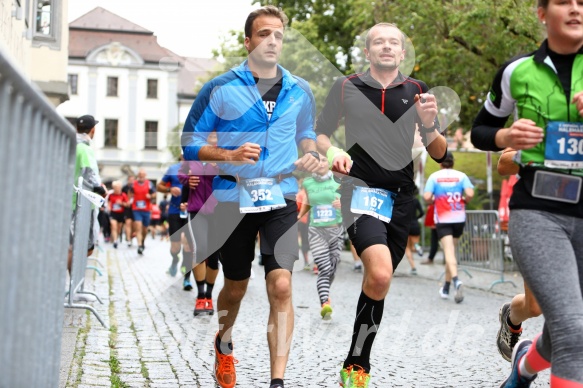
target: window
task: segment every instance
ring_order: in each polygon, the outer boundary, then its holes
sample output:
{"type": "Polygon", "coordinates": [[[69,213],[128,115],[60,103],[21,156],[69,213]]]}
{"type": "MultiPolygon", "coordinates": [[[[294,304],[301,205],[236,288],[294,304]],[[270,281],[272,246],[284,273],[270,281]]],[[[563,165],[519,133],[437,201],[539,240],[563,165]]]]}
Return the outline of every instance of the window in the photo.
{"type": "Polygon", "coordinates": [[[157,149],[157,142],[158,122],[156,121],[146,121],[145,124],[145,148],[148,149],[157,149]]]}
{"type": "Polygon", "coordinates": [[[26,12],[25,21],[29,28],[26,34],[27,39],[32,38],[33,47],[47,46],[56,50],[60,50],[61,44],[62,4],[63,0],[30,0],[26,2],[26,12]],[[29,11],[32,19],[28,24],[28,19],[29,11]]]}
{"type": "Polygon", "coordinates": [[[156,79],[148,79],[147,82],[147,98],[149,98],[156,99],[158,94],[158,80],[156,79]]]}
{"type": "Polygon", "coordinates": [[[115,97],[119,96],[118,95],[118,78],[116,77],[107,77],[107,92],[106,96],[115,97]]]}
{"type": "Polygon", "coordinates": [[[77,95],[78,93],[78,75],[76,74],[68,74],[68,78],[69,92],[71,95],[77,95]]]}
{"type": "Polygon", "coordinates": [[[52,0],[38,0],[36,5],[35,26],[35,34],[38,34],[48,36],[52,36],[53,34],[52,6],[52,0]]]}
{"type": "Polygon", "coordinates": [[[118,144],[117,145],[118,129],[118,119],[105,119],[104,128],[105,126],[104,135],[104,147],[110,147],[117,148],[118,144]]]}

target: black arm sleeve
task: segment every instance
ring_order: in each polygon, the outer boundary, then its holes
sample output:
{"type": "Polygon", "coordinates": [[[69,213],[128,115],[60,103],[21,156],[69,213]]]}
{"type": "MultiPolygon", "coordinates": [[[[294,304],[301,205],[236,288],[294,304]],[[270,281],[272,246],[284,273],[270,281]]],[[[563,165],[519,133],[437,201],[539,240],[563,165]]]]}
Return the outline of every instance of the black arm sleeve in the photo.
{"type": "Polygon", "coordinates": [[[189,188],[188,184],[184,184],[181,191],[181,201],[179,202],[183,203],[188,202],[189,192],[189,188]]]}
{"type": "Polygon", "coordinates": [[[479,149],[489,151],[500,151],[504,148],[500,148],[496,145],[495,140],[496,133],[502,128],[503,128],[508,118],[509,117],[497,117],[488,112],[486,108],[483,106],[474,121],[471,132],[471,141],[474,146],[479,149]]]}
{"type": "MultiPolygon", "coordinates": [[[[438,159],[434,158],[430,155],[429,156],[437,163],[441,163],[445,160],[447,156],[448,150],[447,143],[446,145],[446,149],[444,155],[438,159]]],[[[445,136],[445,133],[441,133],[441,135],[445,136]]]]}

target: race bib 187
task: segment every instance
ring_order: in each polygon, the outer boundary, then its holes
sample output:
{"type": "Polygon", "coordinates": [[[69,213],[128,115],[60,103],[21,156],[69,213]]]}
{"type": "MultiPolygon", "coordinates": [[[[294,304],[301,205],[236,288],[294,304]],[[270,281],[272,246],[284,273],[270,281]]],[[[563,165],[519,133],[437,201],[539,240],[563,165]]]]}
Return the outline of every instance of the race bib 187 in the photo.
{"type": "Polygon", "coordinates": [[[365,214],[376,218],[384,222],[389,223],[391,219],[394,201],[396,194],[390,191],[384,189],[355,186],[353,192],[351,203],[351,212],[358,214],[365,214]]]}

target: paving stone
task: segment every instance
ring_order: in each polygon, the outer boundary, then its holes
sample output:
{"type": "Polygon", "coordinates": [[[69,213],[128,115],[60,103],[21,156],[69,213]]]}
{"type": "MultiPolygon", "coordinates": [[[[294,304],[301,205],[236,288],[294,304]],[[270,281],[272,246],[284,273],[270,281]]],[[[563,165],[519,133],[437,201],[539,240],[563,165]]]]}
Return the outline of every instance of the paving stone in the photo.
{"type": "MultiPolygon", "coordinates": [[[[419,266],[419,277],[408,276],[408,263],[402,262],[398,269],[385,304],[383,318],[371,356],[372,373],[371,385],[375,387],[496,387],[509,374],[509,364],[498,355],[494,342],[498,327],[498,309],[517,291],[509,288],[506,295],[485,292],[475,288],[481,280],[486,289],[493,280],[477,271],[472,271],[472,280],[460,271],[460,278],[466,283],[466,298],[462,304],[456,304],[451,300],[441,300],[438,296],[440,265],[430,269],[419,266]]],[[[214,388],[213,368],[214,362],[213,341],[218,325],[216,316],[192,317],[194,294],[182,291],[180,277],[172,278],[165,273],[169,260],[167,243],[147,239],[144,257],[138,257],[135,248],[114,250],[103,277],[91,277],[88,286],[100,295],[109,295],[109,284],[113,286],[114,296],[103,300],[114,304],[113,312],[117,327],[116,356],[120,362],[120,378],[132,387],[145,387],[146,381],[141,374],[143,360],[148,371],[150,388],[191,387],[214,388]]],[[[350,252],[344,252],[331,291],[334,311],[331,321],[323,322],[320,318],[315,276],[309,271],[296,271],[293,276],[295,328],[286,375],[286,387],[336,387],[338,372],[349,347],[357,301],[360,294],[362,274],[353,272],[350,252]]],[[[254,264],[255,277],[251,279],[233,332],[238,386],[251,388],[267,386],[270,376],[266,335],[268,306],[262,268],[254,264]]],[[[109,378],[95,375],[108,371],[110,331],[101,328],[98,322],[92,318],[82,365],[84,374],[79,388],[110,386],[109,378]]],[[[523,338],[531,338],[542,329],[543,317],[525,322],[523,338]]],[[[548,387],[548,372],[542,372],[531,388],[548,387]]],[[[77,367],[74,359],[69,376],[69,383],[75,382],[77,367]]],[[[215,286],[214,301],[224,282],[220,274],[215,286]]],[[[109,320],[109,305],[95,306],[109,320]]]]}

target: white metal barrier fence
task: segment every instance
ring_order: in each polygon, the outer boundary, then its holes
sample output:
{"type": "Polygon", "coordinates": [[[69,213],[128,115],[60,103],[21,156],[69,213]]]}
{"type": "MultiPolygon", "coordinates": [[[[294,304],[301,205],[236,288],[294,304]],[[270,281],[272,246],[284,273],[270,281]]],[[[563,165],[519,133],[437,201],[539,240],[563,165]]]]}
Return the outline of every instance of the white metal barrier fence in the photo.
{"type": "Polygon", "coordinates": [[[2,216],[0,224],[0,387],[58,387],[61,341],[63,322],[63,287],[65,283],[68,239],[66,233],[71,213],[71,185],[75,160],[75,131],[69,123],[59,116],[43,94],[31,85],[0,48],[0,202],[2,216]]]}
{"type": "Polygon", "coordinates": [[[515,284],[511,281],[504,279],[505,262],[504,247],[504,237],[501,232],[498,219],[498,212],[493,210],[488,211],[466,211],[466,220],[464,232],[459,241],[456,251],[456,257],[458,264],[461,268],[470,268],[488,272],[495,273],[500,275],[500,279],[495,281],[491,284],[490,289],[497,284],[506,283],[515,284]]]}
{"type": "MultiPolygon", "coordinates": [[[[76,294],[89,294],[95,296],[100,303],[103,303],[97,294],[84,290],[85,276],[88,259],[87,250],[88,252],[90,230],[93,226],[92,202],[80,192],[83,187],[83,178],[79,177],[77,188],[78,191],[74,213],[73,226],[72,259],[70,280],[66,300],[64,306],[68,308],[86,309],[92,312],[104,327],[107,327],[102,318],[92,306],[74,302],[74,298],[76,294]]],[[[91,187],[86,189],[92,190],[91,187]]]]}

